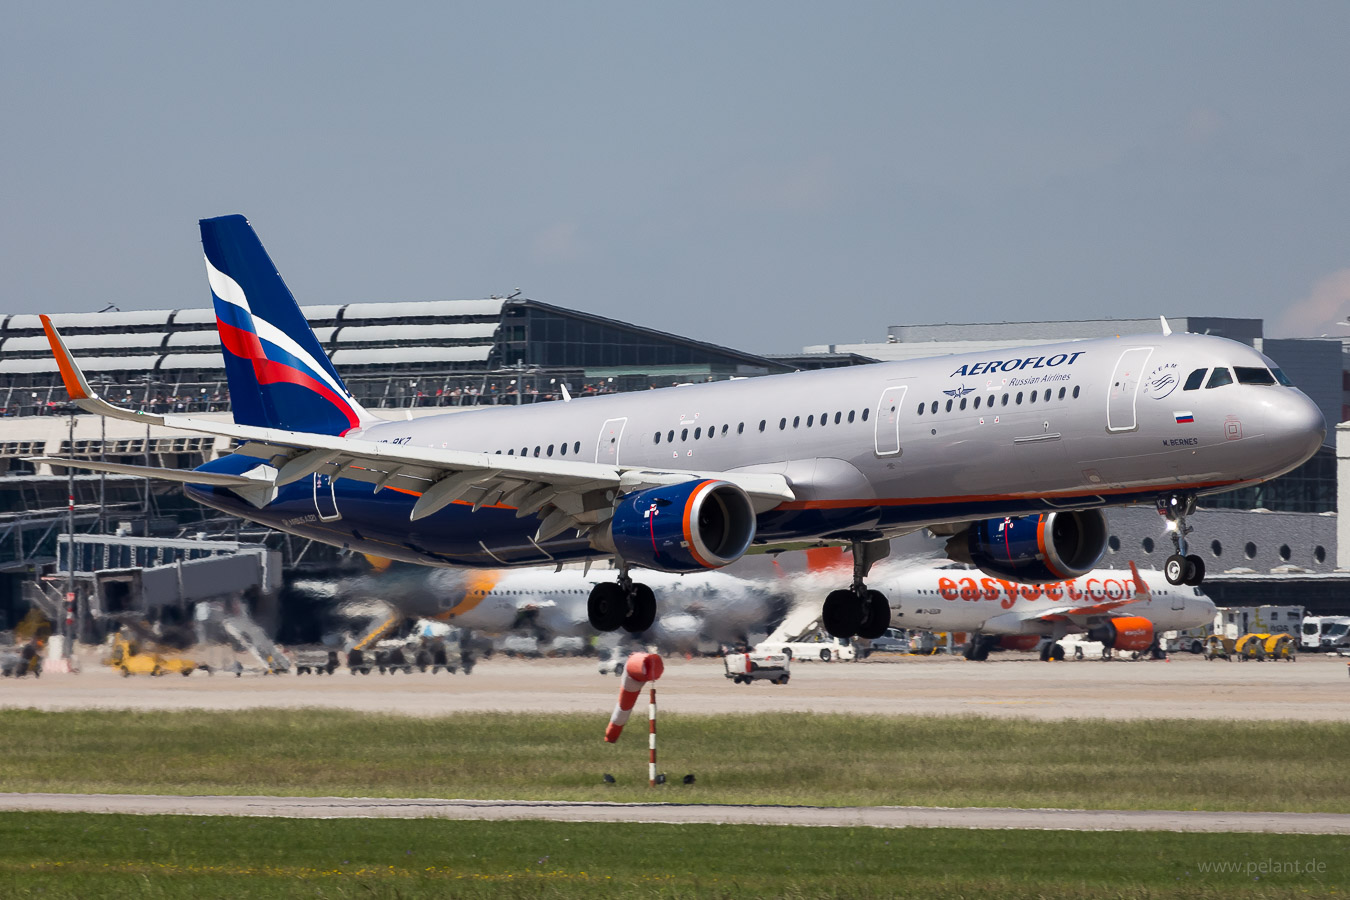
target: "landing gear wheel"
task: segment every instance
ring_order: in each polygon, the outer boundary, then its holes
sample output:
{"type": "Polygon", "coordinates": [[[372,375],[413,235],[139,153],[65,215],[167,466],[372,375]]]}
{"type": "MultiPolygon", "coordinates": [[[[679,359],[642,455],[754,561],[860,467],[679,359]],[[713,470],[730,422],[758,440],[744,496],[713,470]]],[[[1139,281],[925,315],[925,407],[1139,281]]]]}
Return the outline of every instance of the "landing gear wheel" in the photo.
{"type": "Polygon", "coordinates": [[[1050,657],[1052,661],[1063,661],[1065,657],[1065,651],[1063,647],[1060,643],[1057,642],[1052,645],[1050,657]]]}
{"type": "Polygon", "coordinates": [[[835,590],[828,595],[822,609],[822,624],[826,631],[834,637],[847,640],[856,635],[862,624],[863,609],[856,594],[848,590],[835,590]]]}
{"type": "Polygon", "coordinates": [[[1052,653],[1053,643],[1048,641],[1042,643],[1039,654],[1040,661],[1045,662],[1049,662],[1052,658],[1052,653]]]}
{"type": "Polygon", "coordinates": [[[639,634],[651,628],[654,623],[656,615],[656,599],[651,588],[644,584],[634,584],[631,598],[632,612],[623,619],[622,628],[634,634],[639,634]]]}
{"type": "Polygon", "coordinates": [[[588,618],[592,627],[601,632],[613,632],[622,625],[627,614],[627,599],[624,592],[617,584],[609,582],[601,582],[593,588],[588,599],[588,618]]]}
{"type": "Polygon", "coordinates": [[[1191,586],[1197,586],[1201,584],[1205,578],[1206,570],[1205,564],[1202,558],[1196,555],[1187,555],[1185,558],[1188,568],[1188,572],[1183,584],[1191,586]]]}
{"type": "Polygon", "coordinates": [[[977,661],[986,661],[988,658],[992,649],[992,642],[984,639],[982,639],[977,642],[974,659],[977,661]]]}
{"type": "Polygon", "coordinates": [[[1164,567],[1164,575],[1169,584],[1176,586],[1184,584],[1190,568],[1187,558],[1179,554],[1173,554],[1166,559],[1164,567]]]}
{"type": "Polygon", "coordinates": [[[857,629],[857,636],[869,640],[881,637],[890,625],[891,612],[887,598],[877,590],[869,590],[866,595],[864,606],[866,613],[862,622],[857,629]]]}

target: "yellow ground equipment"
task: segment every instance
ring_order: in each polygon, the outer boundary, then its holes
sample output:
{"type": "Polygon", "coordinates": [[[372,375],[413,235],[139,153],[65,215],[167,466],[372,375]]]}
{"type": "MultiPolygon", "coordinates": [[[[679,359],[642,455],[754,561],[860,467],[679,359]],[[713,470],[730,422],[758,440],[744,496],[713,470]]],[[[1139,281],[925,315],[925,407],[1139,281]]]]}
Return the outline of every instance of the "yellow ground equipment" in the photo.
{"type": "Polygon", "coordinates": [[[1264,660],[1266,656],[1266,642],[1271,636],[1267,634],[1250,633],[1242,636],[1238,639],[1235,648],[1239,659],[1244,661],[1249,660],[1264,660]]]}
{"type": "Polygon", "coordinates": [[[144,651],[137,642],[128,640],[125,636],[118,634],[113,639],[111,652],[105,663],[120,670],[125,678],[135,674],[145,674],[157,676],[176,671],[184,676],[189,675],[199,667],[195,661],[184,657],[144,651]]]}
{"type": "Polygon", "coordinates": [[[1264,650],[1266,658],[1296,661],[1296,646],[1292,635],[1282,634],[1273,634],[1267,637],[1264,644],[1264,650]]]}
{"type": "Polygon", "coordinates": [[[1206,639],[1203,652],[1206,660],[1221,659],[1231,661],[1235,651],[1235,640],[1217,634],[1213,634],[1206,639]]]}

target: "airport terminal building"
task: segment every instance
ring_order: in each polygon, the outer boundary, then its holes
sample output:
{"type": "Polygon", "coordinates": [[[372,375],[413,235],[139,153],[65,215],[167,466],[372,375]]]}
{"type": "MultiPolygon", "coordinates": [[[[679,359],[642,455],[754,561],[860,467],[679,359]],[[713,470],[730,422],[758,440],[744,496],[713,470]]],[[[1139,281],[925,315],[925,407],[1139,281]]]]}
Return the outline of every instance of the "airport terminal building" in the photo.
{"type": "MultiPolygon", "coordinates": [[[[877,343],[809,346],[796,355],[761,356],[527,299],[494,297],[480,300],[368,303],[304,308],[325,350],[362,404],[386,414],[412,416],[489,404],[526,404],[559,400],[564,388],[575,395],[894,360],[1159,330],[1157,320],[893,326],[877,343]]],[[[164,566],[243,555],[243,560],[215,566],[238,575],[260,558],[276,560],[235,592],[274,612],[300,602],[272,597],[278,567],[294,576],[332,577],[361,563],[340,551],[247,525],[187,501],[176,487],[131,477],[76,474],[23,462],[25,456],[64,455],[141,465],[190,468],[229,450],[229,441],[72,413],[36,315],[0,317],[0,628],[11,626],[39,596],[33,585],[38,571],[68,564],[72,523],[81,584],[92,604],[121,602],[128,585],[154,579],[164,566]],[[262,546],[275,557],[249,555],[250,546],[262,546]],[[194,551],[191,539],[211,544],[194,551]]],[[[1340,529],[1340,501],[1350,502],[1350,431],[1332,429],[1322,450],[1298,470],[1262,485],[1203,499],[1190,546],[1209,566],[1204,590],[1222,605],[1292,604],[1323,612],[1350,612],[1350,536],[1340,529]]],[[[214,316],[209,309],[57,314],[55,321],[101,393],[123,406],[225,419],[230,413],[214,316]]],[[[1265,339],[1260,319],[1172,318],[1171,328],[1221,335],[1253,345],[1273,358],[1318,403],[1329,423],[1341,422],[1350,406],[1345,348],[1340,341],[1265,339]]],[[[1140,507],[1108,511],[1111,532],[1105,565],[1160,568],[1171,549],[1156,511],[1140,507]]],[[[166,609],[183,600],[161,591],[166,609]]],[[[61,586],[48,582],[46,598],[61,586]]]]}

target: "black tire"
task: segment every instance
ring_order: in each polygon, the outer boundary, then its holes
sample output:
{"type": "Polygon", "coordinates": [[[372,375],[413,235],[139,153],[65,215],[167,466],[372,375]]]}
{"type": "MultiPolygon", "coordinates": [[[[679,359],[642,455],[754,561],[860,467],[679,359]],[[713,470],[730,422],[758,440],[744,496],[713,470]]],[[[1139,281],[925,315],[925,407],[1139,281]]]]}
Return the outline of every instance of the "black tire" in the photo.
{"type": "Polygon", "coordinates": [[[823,662],[829,662],[832,658],[832,652],[827,648],[821,650],[819,654],[820,660],[823,662]]]}
{"type": "Polygon", "coordinates": [[[1174,553],[1168,557],[1164,565],[1164,575],[1169,584],[1176,586],[1184,584],[1189,571],[1189,565],[1186,557],[1174,553]]]}
{"type": "Polygon", "coordinates": [[[591,626],[600,632],[613,632],[621,626],[627,614],[627,598],[617,583],[603,582],[594,586],[588,599],[588,616],[591,626]]]}
{"type": "Polygon", "coordinates": [[[1192,654],[1199,654],[1203,652],[1204,648],[1203,644],[1197,640],[1193,640],[1189,649],[1192,654]]]}
{"type": "Polygon", "coordinates": [[[622,624],[623,628],[633,634],[640,634],[650,629],[654,623],[656,616],[656,598],[651,588],[644,584],[633,584],[633,591],[632,602],[633,612],[625,617],[622,624]]]}
{"type": "Polygon", "coordinates": [[[1185,557],[1187,565],[1187,574],[1184,584],[1191,586],[1197,586],[1203,583],[1206,573],[1206,567],[1202,558],[1196,555],[1189,555],[1185,557]]]}
{"type": "Polygon", "coordinates": [[[788,648],[783,648],[782,653],[787,659],[791,660],[793,657],[792,649],[788,648]]]}
{"type": "Polygon", "coordinates": [[[1051,660],[1056,661],[1063,661],[1065,657],[1065,651],[1062,645],[1056,642],[1051,646],[1051,660]]]}
{"type": "Polygon", "coordinates": [[[874,590],[868,590],[864,601],[866,613],[863,621],[857,630],[857,637],[871,640],[881,637],[890,626],[891,618],[891,611],[888,600],[881,592],[874,590]]]}
{"type": "Polygon", "coordinates": [[[821,622],[825,630],[834,637],[846,640],[856,636],[863,620],[863,607],[857,595],[847,590],[837,590],[830,593],[823,604],[821,622]]]}

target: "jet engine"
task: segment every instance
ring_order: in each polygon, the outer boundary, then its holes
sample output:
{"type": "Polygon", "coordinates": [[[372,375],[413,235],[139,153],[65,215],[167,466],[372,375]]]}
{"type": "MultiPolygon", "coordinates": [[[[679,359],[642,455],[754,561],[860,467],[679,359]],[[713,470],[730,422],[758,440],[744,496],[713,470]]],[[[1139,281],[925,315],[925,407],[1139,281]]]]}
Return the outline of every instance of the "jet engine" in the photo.
{"type": "Polygon", "coordinates": [[[981,520],[949,539],[946,546],[948,556],[954,560],[975,565],[988,575],[1028,584],[1043,584],[1067,580],[1085,575],[1095,567],[1105,551],[1108,537],[1106,518],[1100,510],[1055,512],[1029,516],[981,520]]]}
{"type": "Polygon", "coordinates": [[[1088,630],[1088,640],[1101,642],[1105,646],[1116,650],[1129,651],[1143,651],[1152,646],[1154,638],[1153,623],[1147,618],[1135,616],[1113,618],[1088,630]]]}
{"type": "Polygon", "coordinates": [[[689,572],[726,566],[741,557],[749,547],[756,533],[756,516],[748,495],[736,484],[718,480],[704,480],[657,487],[624,496],[615,510],[611,521],[610,535],[615,551],[626,561],[637,566],[669,572],[689,572]]]}

